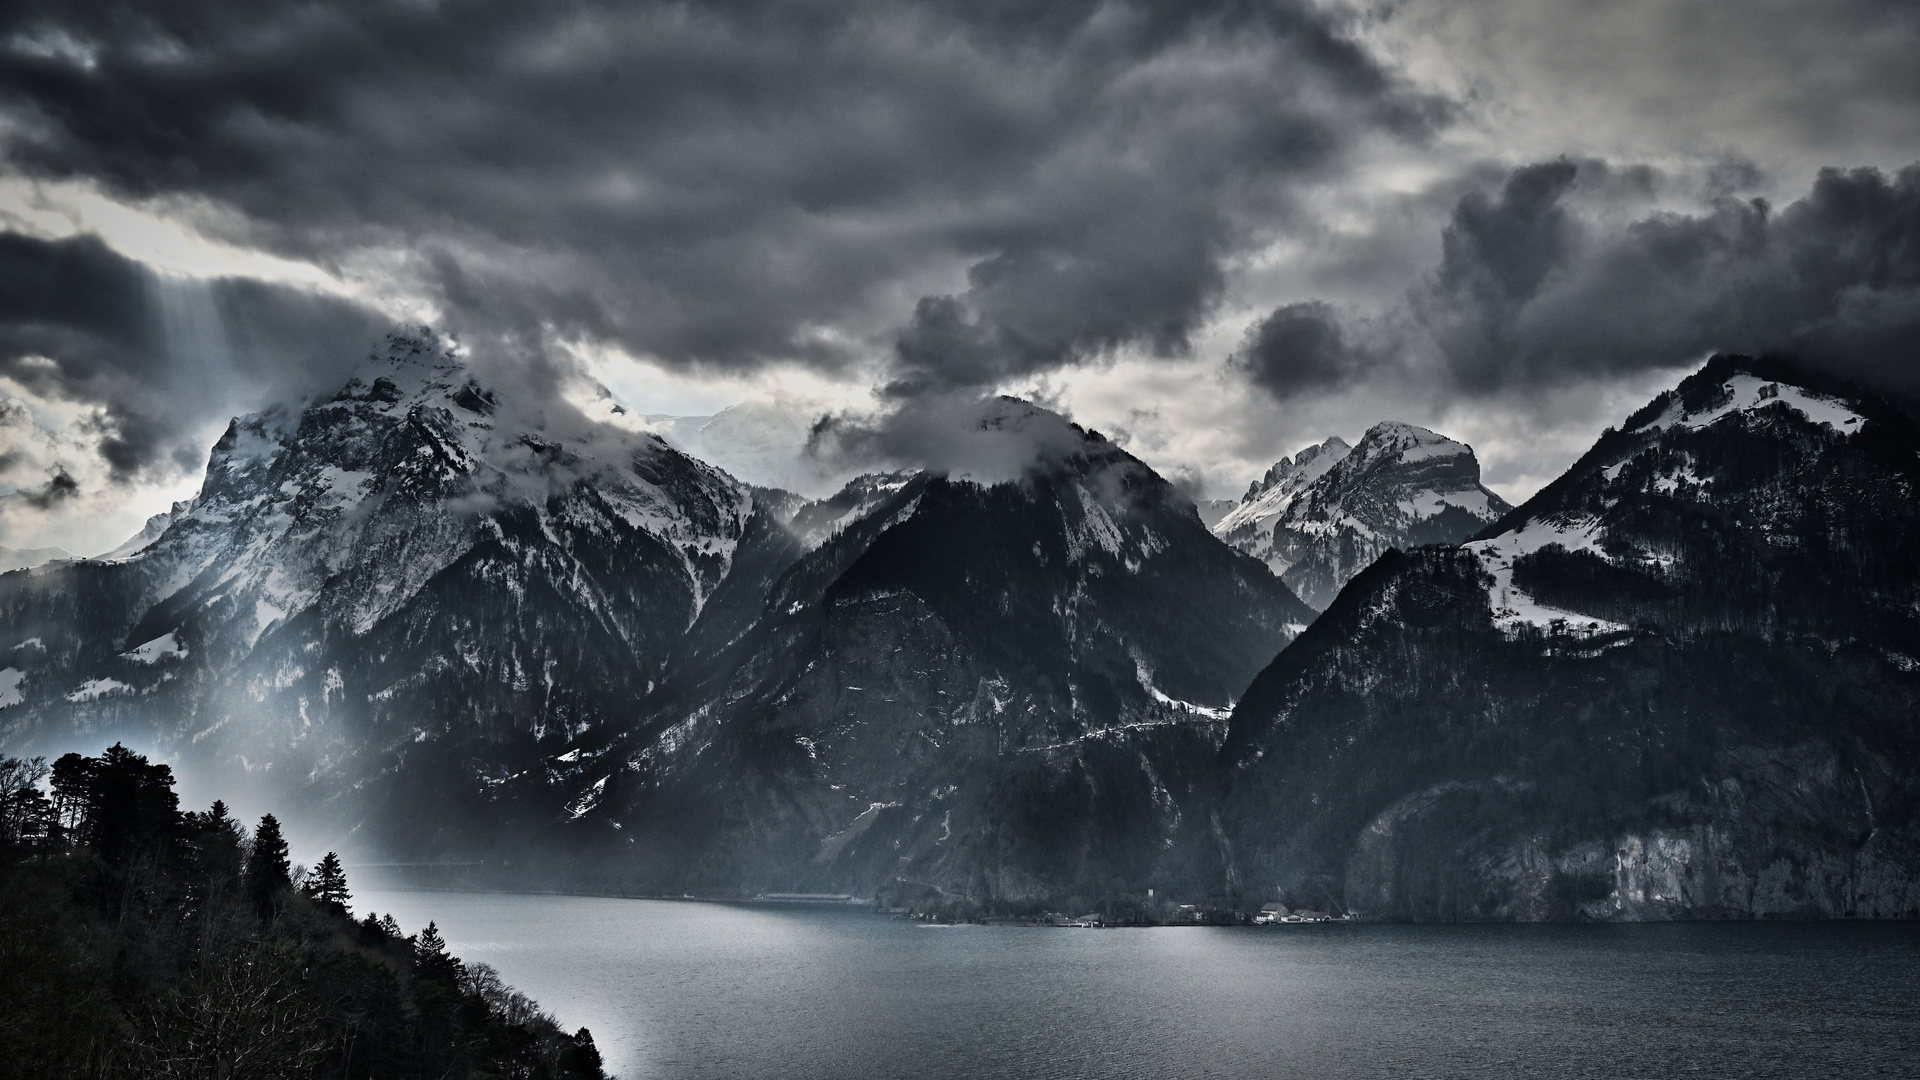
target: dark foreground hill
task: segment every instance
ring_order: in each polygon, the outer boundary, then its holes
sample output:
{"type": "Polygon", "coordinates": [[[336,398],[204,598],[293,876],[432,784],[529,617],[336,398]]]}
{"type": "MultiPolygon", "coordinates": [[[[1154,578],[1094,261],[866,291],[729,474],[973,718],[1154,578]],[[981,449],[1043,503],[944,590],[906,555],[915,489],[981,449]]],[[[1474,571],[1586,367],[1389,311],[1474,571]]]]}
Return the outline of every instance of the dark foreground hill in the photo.
{"type": "Polygon", "coordinates": [[[1336,903],[1370,917],[1425,919],[1647,919],[1709,917],[1915,917],[1920,911],[1920,431],[1906,414],[1867,394],[1812,377],[1784,363],[1721,356],[1603,437],[1566,475],[1462,548],[1390,553],[1353,581],[1317,622],[1260,675],[1237,708],[1222,755],[1221,829],[1205,841],[1217,885],[1243,900],[1279,895],[1310,906],[1336,903]]]}
{"type": "Polygon", "coordinates": [[[0,1077],[216,1077],[225,1080],[512,1077],[527,1080],[596,1080],[604,1074],[588,1031],[570,1035],[483,965],[469,966],[447,954],[434,926],[405,938],[390,919],[353,921],[344,904],[350,899],[336,859],[296,888],[276,820],[269,814],[250,838],[217,801],[206,813],[180,813],[170,770],[116,745],[96,759],[70,754],[52,768],[52,801],[33,786],[47,777],[43,763],[0,758],[0,1077]]]}

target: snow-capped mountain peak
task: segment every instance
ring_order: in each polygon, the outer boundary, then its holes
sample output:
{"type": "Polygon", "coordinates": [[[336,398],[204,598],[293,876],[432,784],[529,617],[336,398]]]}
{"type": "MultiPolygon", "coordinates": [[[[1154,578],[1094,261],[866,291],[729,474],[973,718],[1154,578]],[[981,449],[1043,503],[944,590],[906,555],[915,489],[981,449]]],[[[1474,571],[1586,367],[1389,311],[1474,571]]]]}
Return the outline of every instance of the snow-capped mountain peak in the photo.
{"type": "Polygon", "coordinates": [[[330,576],[356,568],[363,576],[350,625],[363,633],[483,536],[500,534],[499,513],[530,513],[545,536],[556,537],[555,518],[577,526],[598,515],[651,535],[679,557],[700,598],[723,574],[752,502],[747,490],[717,470],[671,449],[655,435],[580,420],[557,430],[481,384],[457,352],[429,335],[394,334],[336,394],[295,411],[284,408],[236,419],[212,451],[205,486],[186,514],[168,522],[165,534],[123,557],[169,560],[177,587],[218,565],[221,590],[255,596],[255,634],[311,605],[330,576]]]}
{"type": "MultiPolygon", "coordinates": [[[[225,678],[253,663],[276,669],[251,675],[243,697],[261,703],[312,676],[306,660],[265,660],[323,639],[331,656],[351,641],[397,636],[411,649],[449,649],[469,666],[503,650],[516,659],[486,676],[525,684],[520,650],[544,650],[547,633],[609,635],[602,654],[639,671],[661,662],[728,577],[754,511],[753,490],[649,434],[598,423],[530,391],[496,392],[443,340],[424,334],[393,334],[337,391],[235,419],[213,447],[202,488],[112,552],[79,565],[115,597],[107,621],[76,624],[61,632],[82,634],[34,661],[27,683],[45,699],[107,710],[167,691],[168,681],[225,678]],[[451,588],[468,604],[533,604],[544,611],[531,637],[497,641],[481,623],[450,630],[426,612],[445,609],[451,588]],[[144,642],[175,642],[184,665],[137,663],[144,642]]],[[[31,588],[52,594],[79,586],[57,576],[31,588]]],[[[297,711],[304,717],[315,699],[302,690],[297,711]]]]}
{"type": "Polygon", "coordinates": [[[1805,374],[1744,358],[1720,357],[1628,418],[1621,431],[1608,433],[1561,479],[1467,545],[1493,577],[1489,588],[1498,624],[1512,632],[1523,623],[1573,632],[1610,633],[1626,629],[1620,623],[1543,603],[1514,581],[1514,572],[1545,560],[1577,560],[1591,573],[1644,576],[1654,581],[1685,573],[1684,558],[1648,523],[1683,518],[1717,522],[1716,528],[1754,529],[1781,550],[1799,547],[1807,509],[1798,493],[1780,488],[1752,490],[1753,480],[1740,472],[1738,484],[1730,484],[1727,444],[1767,445],[1769,458],[1788,452],[1816,457],[1818,446],[1847,442],[1869,424],[1866,405],[1847,396],[1799,385],[1790,378],[1805,374]]]}
{"type": "Polygon", "coordinates": [[[1629,423],[1627,431],[1653,434],[1670,427],[1704,428],[1727,417],[1772,408],[1784,408],[1815,424],[1822,424],[1846,435],[1856,431],[1863,417],[1840,398],[1787,383],[1765,379],[1745,371],[1726,376],[1711,393],[1663,395],[1665,406],[1649,419],[1643,409],[1638,424],[1629,423]]]}
{"type": "Polygon", "coordinates": [[[1402,422],[1388,421],[1377,424],[1365,434],[1358,448],[1360,460],[1370,463],[1394,461],[1409,462],[1465,456],[1471,456],[1472,450],[1464,444],[1425,428],[1402,422]]]}
{"type": "Polygon", "coordinates": [[[1305,448],[1290,458],[1282,458],[1259,480],[1253,482],[1238,507],[1226,514],[1213,527],[1216,534],[1224,537],[1238,530],[1265,522],[1285,511],[1295,497],[1351,452],[1352,447],[1337,436],[1331,436],[1319,444],[1305,448]]]}
{"type": "Polygon", "coordinates": [[[1416,425],[1390,421],[1374,425],[1354,447],[1332,438],[1276,465],[1239,506],[1213,528],[1216,535],[1263,562],[1310,604],[1323,608],[1347,581],[1389,548],[1459,542],[1508,511],[1507,503],[1479,483],[1479,466],[1470,446],[1416,425]]]}

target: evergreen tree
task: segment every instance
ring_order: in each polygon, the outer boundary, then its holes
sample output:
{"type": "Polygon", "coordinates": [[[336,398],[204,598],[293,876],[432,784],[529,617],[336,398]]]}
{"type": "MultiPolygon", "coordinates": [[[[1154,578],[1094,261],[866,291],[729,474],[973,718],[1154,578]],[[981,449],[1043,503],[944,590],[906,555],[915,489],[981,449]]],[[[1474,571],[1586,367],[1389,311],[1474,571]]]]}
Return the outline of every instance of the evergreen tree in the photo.
{"type": "Polygon", "coordinates": [[[307,878],[303,888],[304,893],[321,904],[327,905],[344,912],[351,897],[347,886],[346,877],[337,853],[329,851],[322,859],[307,878]]]}
{"type": "Polygon", "coordinates": [[[271,918],[282,895],[291,888],[291,871],[287,847],[276,818],[270,813],[263,816],[256,831],[246,867],[246,892],[262,919],[271,918]]]}
{"type": "Polygon", "coordinates": [[[574,1044],[560,1054],[559,1063],[563,1075],[567,1077],[591,1078],[604,1076],[603,1060],[594,1043],[589,1029],[582,1026],[574,1036],[574,1044]]]}
{"type": "MultiPolygon", "coordinates": [[[[577,1053],[589,1036],[574,1037],[482,965],[467,971],[432,924],[417,939],[404,938],[390,916],[355,925],[338,906],[290,890],[286,845],[275,818],[265,817],[248,858],[245,833],[220,802],[203,813],[178,814],[170,771],[117,746],[98,758],[71,755],[56,765],[55,788],[72,828],[46,832],[47,805],[8,808],[7,798],[33,803],[43,766],[0,755],[0,831],[0,899],[0,1079],[81,1076],[313,1077],[317,1080],[514,1077],[530,1080],[603,1080],[596,1053],[577,1053]],[[270,896],[268,922],[255,920],[251,888],[270,896]]],[[[315,872],[316,889],[334,878],[345,896],[337,855],[330,855],[315,872]]]]}
{"type": "Polygon", "coordinates": [[[416,974],[418,978],[451,984],[458,980],[459,962],[448,954],[443,937],[438,933],[436,924],[432,920],[416,939],[414,945],[416,974]]]}
{"type": "Polygon", "coordinates": [[[231,817],[224,801],[216,800],[207,812],[191,816],[197,851],[197,867],[213,888],[231,888],[240,881],[244,871],[246,838],[242,826],[231,817]]]}
{"type": "Polygon", "coordinates": [[[183,881],[186,905],[199,931],[203,948],[209,948],[224,928],[231,928],[231,920],[249,910],[250,905],[243,893],[246,835],[241,825],[230,817],[224,802],[216,801],[207,812],[187,815],[187,831],[191,854],[190,869],[183,881]]]}
{"type": "Polygon", "coordinates": [[[120,867],[136,856],[163,848],[179,838],[182,822],[170,767],[154,764],[117,742],[97,759],[70,753],[56,761],[51,772],[61,824],[75,831],[76,838],[93,849],[110,866],[120,867]]]}

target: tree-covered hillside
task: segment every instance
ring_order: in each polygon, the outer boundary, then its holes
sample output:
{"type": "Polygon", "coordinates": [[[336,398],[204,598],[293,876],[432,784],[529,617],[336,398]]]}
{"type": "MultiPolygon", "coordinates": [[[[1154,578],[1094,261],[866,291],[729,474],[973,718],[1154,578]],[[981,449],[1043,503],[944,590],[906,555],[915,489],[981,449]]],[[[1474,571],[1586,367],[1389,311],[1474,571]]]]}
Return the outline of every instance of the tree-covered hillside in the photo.
{"type": "Polygon", "coordinates": [[[523,1078],[527,1080],[592,1080],[605,1075],[588,1031],[569,1035],[484,965],[467,965],[449,954],[435,926],[405,937],[391,918],[352,920],[345,872],[331,853],[310,875],[291,867],[278,822],[268,814],[250,835],[218,801],[206,812],[181,812],[170,770],[116,744],[97,758],[69,754],[53,764],[0,757],[0,1010],[0,1077],[341,1078],[523,1078]]]}

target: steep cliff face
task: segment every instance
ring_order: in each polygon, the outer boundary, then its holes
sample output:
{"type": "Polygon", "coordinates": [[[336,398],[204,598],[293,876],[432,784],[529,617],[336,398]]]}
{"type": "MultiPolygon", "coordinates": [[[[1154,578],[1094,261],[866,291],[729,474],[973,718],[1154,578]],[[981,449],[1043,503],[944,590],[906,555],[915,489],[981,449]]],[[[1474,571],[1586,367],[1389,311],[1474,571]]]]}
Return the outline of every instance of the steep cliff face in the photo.
{"type": "MultiPolygon", "coordinates": [[[[203,490],[112,556],[0,576],[0,647],[14,692],[0,717],[10,751],[126,733],[204,765],[324,803],[373,836],[484,832],[499,822],[489,786],[629,708],[666,669],[739,568],[783,564],[799,553],[782,528],[762,520],[751,490],[649,436],[588,423],[540,426],[475,382],[461,361],[427,337],[396,336],[332,399],[236,420],[213,450],[203,490]]],[[[530,791],[534,816],[560,792],[530,791]]]]}
{"type": "MultiPolygon", "coordinates": [[[[800,511],[791,526],[811,550],[773,589],[765,615],[709,681],[678,689],[643,732],[608,745],[593,784],[605,783],[586,817],[633,839],[640,856],[608,871],[644,885],[709,890],[925,891],[986,902],[1064,901],[1154,880],[1187,800],[1217,750],[1234,696],[1312,614],[1263,568],[1213,538],[1173,487],[1097,434],[1074,432],[1072,452],[1044,460],[1020,480],[988,484],[926,475],[864,478],[837,498],[800,511]]],[[[1002,403],[1016,424],[1066,424],[1023,403],[1002,403]]]]}
{"type": "Polygon", "coordinates": [[[1216,535],[1265,563],[1308,605],[1322,610],[1351,578],[1389,549],[1461,542],[1511,509],[1500,497],[1481,485],[1478,462],[1469,446],[1413,425],[1387,421],[1372,428],[1354,448],[1334,438],[1279,463],[1251,488],[1239,507],[1213,527],[1216,535]]]}
{"type": "Polygon", "coordinates": [[[1386,918],[1467,919],[1910,916],[1920,912],[1920,429],[1892,406],[1775,363],[1721,357],[1609,433],[1562,478],[1461,549],[1391,554],[1354,580],[1312,628],[1263,672],[1238,707],[1222,754],[1225,881],[1244,896],[1278,892],[1386,918]]]}

